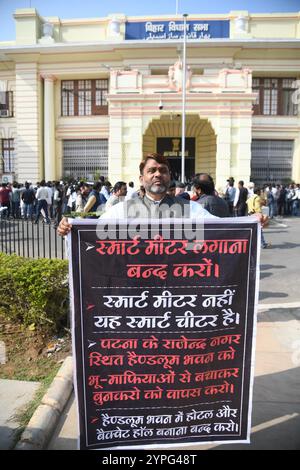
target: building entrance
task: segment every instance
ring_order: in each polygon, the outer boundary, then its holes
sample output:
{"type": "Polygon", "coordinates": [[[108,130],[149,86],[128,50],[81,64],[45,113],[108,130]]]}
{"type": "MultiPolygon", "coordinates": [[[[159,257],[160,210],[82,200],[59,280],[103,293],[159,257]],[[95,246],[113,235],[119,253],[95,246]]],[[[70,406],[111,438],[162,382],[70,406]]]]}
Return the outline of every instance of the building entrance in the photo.
{"type": "MultiPolygon", "coordinates": [[[[170,138],[157,138],[157,152],[163,155],[168,158],[171,167],[172,179],[179,181],[181,181],[181,158],[182,154],[181,149],[182,143],[182,139],[177,137],[172,137],[170,138]]],[[[195,174],[195,138],[185,138],[185,179],[188,183],[192,180],[195,174]]]]}
{"type": "MultiPolygon", "coordinates": [[[[210,174],[215,178],[216,172],[216,135],[210,122],[206,119],[202,119],[197,115],[193,115],[187,114],[186,119],[185,158],[185,180],[190,181],[196,173],[202,172],[206,172],[210,174]]],[[[162,115],[161,117],[152,119],[146,128],[143,137],[143,156],[155,152],[163,154],[169,159],[171,167],[173,179],[181,180],[181,140],[182,124],[180,115],[162,115]]]]}

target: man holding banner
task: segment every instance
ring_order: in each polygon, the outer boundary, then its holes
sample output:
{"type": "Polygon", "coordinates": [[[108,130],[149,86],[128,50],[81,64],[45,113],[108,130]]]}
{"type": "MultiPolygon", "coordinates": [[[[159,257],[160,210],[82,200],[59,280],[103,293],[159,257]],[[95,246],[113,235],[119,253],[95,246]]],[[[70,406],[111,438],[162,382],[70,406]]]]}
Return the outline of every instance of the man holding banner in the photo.
{"type": "Polygon", "coordinates": [[[144,448],[148,445],[176,447],[187,444],[249,442],[252,405],[254,351],[258,282],[259,231],[257,221],[250,218],[220,219],[186,200],[175,200],[166,194],[170,180],[169,168],[165,159],[158,155],[149,155],[140,165],[140,180],[146,191],[146,196],[138,201],[132,200],[114,206],[98,220],[74,220],[72,225],[65,221],[61,223],[58,231],[62,236],[69,232],[70,276],[74,354],[75,360],[75,385],[78,407],[79,449],[144,448]],[[131,225],[136,227],[135,235],[131,231],[131,225]]]}

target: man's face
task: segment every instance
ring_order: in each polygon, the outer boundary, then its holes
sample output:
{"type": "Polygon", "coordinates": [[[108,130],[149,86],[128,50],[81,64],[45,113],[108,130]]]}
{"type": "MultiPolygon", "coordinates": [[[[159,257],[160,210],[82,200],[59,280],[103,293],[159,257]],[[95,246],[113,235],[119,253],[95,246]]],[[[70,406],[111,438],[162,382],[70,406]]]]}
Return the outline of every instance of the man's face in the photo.
{"type": "Polygon", "coordinates": [[[169,169],[167,165],[158,163],[153,159],[149,159],[146,164],[143,171],[143,175],[140,176],[140,184],[145,187],[146,193],[148,192],[151,194],[165,194],[167,191],[170,184],[170,173],[169,169]]]}
{"type": "Polygon", "coordinates": [[[115,193],[117,197],[125,197],[127,194],[127,185],[124,185],[115,193]]]}
{"type": "Polygon", "coordinates": [[[184,191],[184,188],[177,187],[175,191],[175,196],[178,196],[184,193],[185,189],[184,191]]]}
{"type": "Polygon", "coordinates": [[[89,187],[84,185],[84,186],[81,187],[80,190],[82,194],[83,195],[87,195],[89,192],[89,187]]]}
{"type": "Polygon", "coordinates": [[[169,196],[170,195],[171,197],[175,197],[175,194],[176,188],[174,187],[170,188],[169,188],[167,192],[169,196]]]}

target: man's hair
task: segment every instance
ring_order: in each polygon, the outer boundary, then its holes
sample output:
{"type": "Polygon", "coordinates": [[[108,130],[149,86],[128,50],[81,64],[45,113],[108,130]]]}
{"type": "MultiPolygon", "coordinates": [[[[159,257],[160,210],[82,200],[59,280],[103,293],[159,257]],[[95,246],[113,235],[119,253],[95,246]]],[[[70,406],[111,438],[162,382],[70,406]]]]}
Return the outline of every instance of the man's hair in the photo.
{"type": "Polygon", "coordinates": [[[197,178],[193,180],[193,185],[195,188],[196,189],[201,189],[202,192],[207,195],[214,195],[215,187],[214,188],[214,183],[210,181],[200,180],[197,178]]]}
{"type": "Polygon", "coordinates": [[[113,192],[115,193],[121,189],[125,184],[126,187],[126,182],[120,181],[119,181],[114,185],[113,192]]]}
{"type": "MultiPolygon", "coordinates": [[[[81,181],[80,181],[79,185],[78,183],[79,188],[84,187],[90,187],[90,186],[87,182],[81,181]]],[[[93,189],[95,189],[94,187],[93,189]]]]}
{"type": "Polygon", "coordinates": [[[180,182],[176,182],[176,188],[185,189],[185,187],[186,187],[184,183],[180,182]]]}
{"type": "Polygon", "coordinates": [[[128,186],[132,188],[134,187],[134,181],[133,183],[132,181],[128,183],[128,186]]]}
{"type": "Polygon", "coordinates": [[[214,181],[211,175],[207,173],[201,172],[202,173],[198,173],[195,175],[195,179],[203,181],[207,180],[212,183],[214,184],[214,181]],[[203,176],[206,178],[201,178],[203,176]]]}
{"type": "Polygon", "coordinates": [[[148,160],[152,159],[156,161],[157,163],[166,165],[170,171],[170,165],[166,157],[162,155],[155,153],[150,153],[152,154],[147,154],[146,156],[139,165],[140,175],[143,175],[144,168],[146,165],[148,160]]]}
{"type": "MultiPolygon", "coordinates": [[[[98,181],[99,182],[94,183],[93,188],[93,190],[100,191],[102,187],[102,183],[98,181]]],[[[83,184],[83,186],[88,186],[88,184],[83,184]]]]}
{"type": "Polygon", "coordinates": [[[254,190],[254,194],[260,195],[261,193],[261,188],[257,187],[259,188],[255,188],[254,190]]]}
{"type": "Polygon", "coordinates": [[[244,181],[242,180],[237,183],[240,184],[242,186],[244,186],[244,181]]]}

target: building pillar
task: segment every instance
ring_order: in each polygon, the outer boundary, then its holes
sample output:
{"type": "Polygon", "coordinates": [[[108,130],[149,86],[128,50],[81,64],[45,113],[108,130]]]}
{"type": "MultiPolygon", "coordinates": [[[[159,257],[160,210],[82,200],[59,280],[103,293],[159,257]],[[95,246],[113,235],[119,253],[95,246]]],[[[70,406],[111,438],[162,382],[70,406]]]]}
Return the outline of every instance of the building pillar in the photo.
{"type": "Polygon", "coordinates": [[[231,157],[231,118],[223,118],[219,124],[213,126],[217,135],[216,144],[216,179],[215,183],[218,190],[223,190],[226,186],[226,182],[229,177],[232,176],[231,157]]]}
{"type": "Polygon", "coordinates": [[[252,132],[252,118],[251,117],[247,118],[242,118],[238,120],[238,142],[237,165],[237,176],[239,180],[243,180],[245,183],[245,185],[249,183],[250,179],[251,171],[251,154],[252,132]]]}
{"type": "Polygon", "coordinates": [[[109,138],[109,145],[108,168],[108,178],[110,182],[114,185],[118,181],[122,180],[123,157],[122,152],[122,116],[114,116],[110,115],[109,138]]]}
{"type": "Polygon", "coordinates": [[[42,158],[42,141],[41,118],[41,83],[38,71],[38,63],[16,63],[16,95],[15,100],[16,122],[16,135],[15,150],[17,157],[17,165],[15,178],[20,182],[30,181],[35,183],[43,177],[42,158]]]}
{"type": "Polygon", "coordinates": [[[46,181],[52,181],[56,179],[56,166],[55,143],[55,128],[54,93],[54,83],[57,78],[52,75],[41,75],[44,80],[44,173],[46,181]]]}
{"type": "Polygon", "coordinates": [[[294,141],[294,151],[293,160],[292,175],[292,179],[296,184],[300,182],[300,137],[298,136],[294,141]]]}

